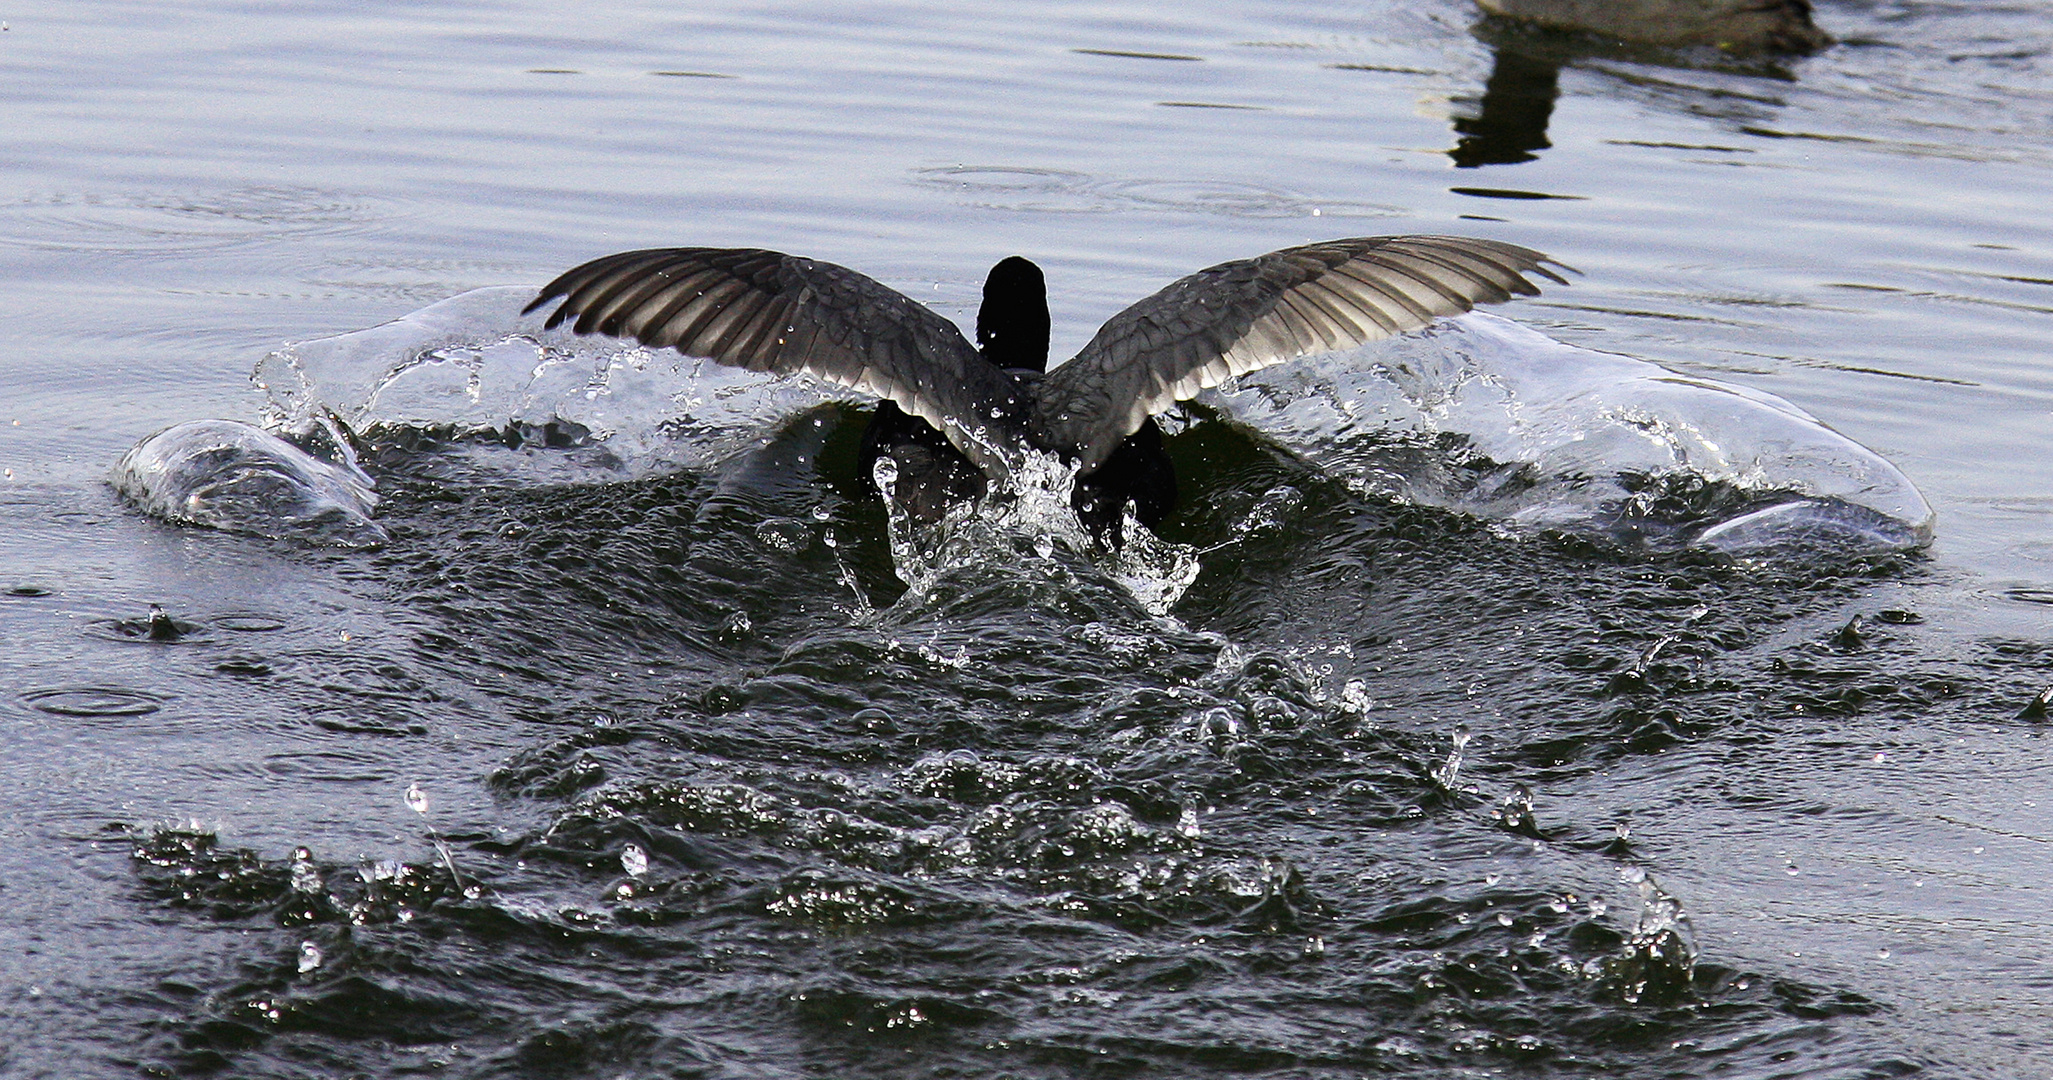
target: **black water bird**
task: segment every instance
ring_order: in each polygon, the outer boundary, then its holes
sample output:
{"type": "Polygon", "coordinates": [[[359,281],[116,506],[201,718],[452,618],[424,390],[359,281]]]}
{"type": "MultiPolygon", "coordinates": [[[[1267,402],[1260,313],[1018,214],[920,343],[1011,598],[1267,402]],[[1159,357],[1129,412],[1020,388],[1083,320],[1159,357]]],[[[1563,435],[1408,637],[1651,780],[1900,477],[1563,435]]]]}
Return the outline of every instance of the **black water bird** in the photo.
{"type": "Polygon", "coordinates": [[[1557,29],[1586,32],[1630,42],[1667,47],[1710,46],[1737,54],[1771,53],[1808,54],[1830,46],[1833,38],[1814,24],[1811,0],[1476,0],[1487,14],[1526,21],[1557,29]]]}
{"type": "Polygon", "coordinates": [[[949,503],[975,497],[1016,470],[1023,447],[1050,452],[1078,466],[1072,506],[1091,533],[1117,545],[1125,506],[1150,528],[1166,517],[1176,502],[1176,482],[1154,416],[1227,379],[1303,356],[1346,349],[1425,326],[1436,319],[1538,291],[1527,273],[1566,284],[1540,252],[1493,240],[1438,235],[1335,239],[1223,263],[1183,278],[1112,317],[1074,358],[1048,372],[1050,320],[1044,275],[1037,265],[1016,255],[997,263],[986,280],[974,345],[944,316],[865,275],[834,264],[760,249],[676,248],[624,252],[584,263],[550,282],[522,314],[563,298],[546,325],[620,337],[749,370],[806,374],[883,398],[865,434],[860,462],[867,478],[879,457],[892,456],[900,477],[893,494],[912,513],[931,520],[949,503]]]}

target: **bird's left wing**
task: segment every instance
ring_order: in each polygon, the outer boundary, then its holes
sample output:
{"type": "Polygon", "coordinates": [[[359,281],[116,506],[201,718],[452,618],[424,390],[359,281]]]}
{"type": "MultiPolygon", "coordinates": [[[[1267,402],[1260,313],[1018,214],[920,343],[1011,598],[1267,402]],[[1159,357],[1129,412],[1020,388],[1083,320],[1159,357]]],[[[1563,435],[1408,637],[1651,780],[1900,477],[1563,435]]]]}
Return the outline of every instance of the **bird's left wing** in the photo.
{"type": "Polygon", "coordinates": [[[550,329],[574,319],[573,331],[616,336],[749,370],[806,374],[887,399],[937,428],[990,476],[1007,476],[1024,419],[1024,395],[1017,381],[981,357],[952,322],[896,290],[844,266],[761,249],[673,248],[632,251],[603,257],[571,269],[544,287],[523,315],[562,297],[546,324],[550,329]]]}

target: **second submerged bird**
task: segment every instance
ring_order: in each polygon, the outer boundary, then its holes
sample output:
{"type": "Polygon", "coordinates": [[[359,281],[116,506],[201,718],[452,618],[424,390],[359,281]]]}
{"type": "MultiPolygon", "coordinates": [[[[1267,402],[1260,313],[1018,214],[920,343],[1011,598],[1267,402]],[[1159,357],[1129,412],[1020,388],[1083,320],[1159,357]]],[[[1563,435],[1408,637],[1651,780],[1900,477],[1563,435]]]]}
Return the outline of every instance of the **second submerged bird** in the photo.
{"type": "Polygon", "coordinates": [[[1487,239],[1417,235],[1351,238],[1304,245],[1225,263],[1188,275],[1112,317],[1073,359],[1047,372],[1050,323],[1044,275],[1037,265],[1016,255],[998,262],[986,280],[973,347],[951,320],[869,277],[840,265],[754,248],[669,248],[624,252],[579,265],[548,284],[522,314],[562,297],[546,324],[615,336],[755,371],[805,374],[883,398],[862,440],[864,476],[886,455],[899,466],[893,494],[913,515],[934,520],[948,503],[981,496],[989,481],[1009,478],[1026,448],[1054,454],[1078,467],[1071,505],[1091,533],[1117,546],[1126,506],[1151,529],[1175,506],[1177,484],[1153,416],[1230,378],[1303,356],[1348,349],[1537,289],[1527,273],[1566,284],[1539,251],[1487,239]]]}

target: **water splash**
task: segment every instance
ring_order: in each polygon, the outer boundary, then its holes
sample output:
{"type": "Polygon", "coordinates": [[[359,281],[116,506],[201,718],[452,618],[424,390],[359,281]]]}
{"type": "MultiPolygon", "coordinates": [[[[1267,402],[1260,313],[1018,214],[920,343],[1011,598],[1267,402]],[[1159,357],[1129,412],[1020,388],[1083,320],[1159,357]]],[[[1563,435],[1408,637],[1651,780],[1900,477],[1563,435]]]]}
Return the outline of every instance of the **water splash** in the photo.
{"type": "Polygon", "coordinates": [[[1632,931],[1619,954],[1602,964],[1602,974],[1626,1003],[1666,1004],[1677,1000],[1690,992],[1697,952],[1681,902],[1660,888],[1644,870],[1635,866],[1620,869],[1621,879],[1634,886],[1641,904],[1632,931]]]}
{"type": "Polygon", "coordinates": [[[518,477],[547,481],[620,479],[712,465],[752,445],[769,426],[792,414],[836,397],[812,379],[775,377],[605,338],[580,338],[566,330],[521,332],[517,312],[533,291],[524,287],[495,287],[469,291],[375,328],[287,346],[260,360],[252,379],[269,397],[268,427],[297,432],[328,419],[373,442],[422,432],[459,445],[473,461],[518,477]],[[536,447],[574,452],[536,455],[536,447]]]}
{"type": "Polygon", "coordinates": [[[389,537],[371,517],[378,502],[372,479],[362,471],[344,439],[318,421],[309,421],[301,441],[323,452],[319,455],[251,425],[229,420],[201,420],[177,425],[145,438],[123,456],[110,477],[115,488],[145,512],[176,523],[335,546],[366,547],[383,544],[389,537]]]}
{"type": "Polygon", "coordinates": [[[1779,397],[1749,388],[1678,374],[1638,359],[1569,346],[1496,316],[1475,312],[1365,349],[1331,354],[1249,375],[1200,399],[1276,439],[1361,494],[1453,509],[1520,530],[1559,529],[1657,547],[1697,547],[1746,556],[1785,548],[1900,552],[1930,543],[1934,513],[1907,478],[1886,461],[1779,397]]]}
{"type": "Polygon", "coordinates": [[[1195,581],[1201,569],[1197,548],[1162,540],[1135,520],[1129,509],[1123,522],[1125,545],[1109,551],[1089,535],[1070,506],[1077,468],[1050,455],[1027,451],[1007,479],[993,482],[983,500],[951,506],[937,523],[920,521],[896,497],[900,466],[888,456],[878,458],[872,474],[887,506],[887,531],[895,574],[908,585],[907,598],[928,598],[943,581],[957,576],[986,573],[993,567],[1011,567],[1056,583],[1068,581],[1068,561],[1080,561],[1121,586],[1148,615],[1165,616],[1195,581]]]}
{"type": "Polygon", "coordinates": [[[448,871],[457,889],[467,898],[476,899],[483,894],[481,887],[475,883],[466,886],[463,876],[455,864],[451,850],[431,823],[427,821],[429,802],[427,795],[419,787],[417,783],[410,783],[404,795],[405,804],[423,819],[423,825],[444,866],[448,871]]]}
{"type": "Polygon", "coordinates": [[[291,857],[288,881],[292,892],[306,896],[317,896],[323,894],[325,887],[323,877],[318,867],[314,864],[311,849],[301,846],[294,849],[291,857]]]}
{"type": "Polygon", "coordinates": [[[1436,786],[1444,792],[1451,794],[1458,792],[1465,751],[1472,737],[1465,725],[1457,725],[1452,737],[1449,753],[1442,763],[1431,770],[1430,776],[1436,786]]]}

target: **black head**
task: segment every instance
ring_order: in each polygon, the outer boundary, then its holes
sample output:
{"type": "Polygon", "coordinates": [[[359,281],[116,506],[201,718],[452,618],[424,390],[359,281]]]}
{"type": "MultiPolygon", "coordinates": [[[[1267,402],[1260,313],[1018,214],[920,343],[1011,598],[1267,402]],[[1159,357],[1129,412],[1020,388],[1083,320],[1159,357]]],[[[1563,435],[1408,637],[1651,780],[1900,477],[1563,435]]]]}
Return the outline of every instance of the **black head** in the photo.
{"type": "Polygon", "coordinates": [[[1023,257],[1010,256],[995,265],[987,278],[977,321],[976,338],[981,355],[997,367],[1046,371],[1051,324],[1044,275],[1038,266],[1023,257]]]}

